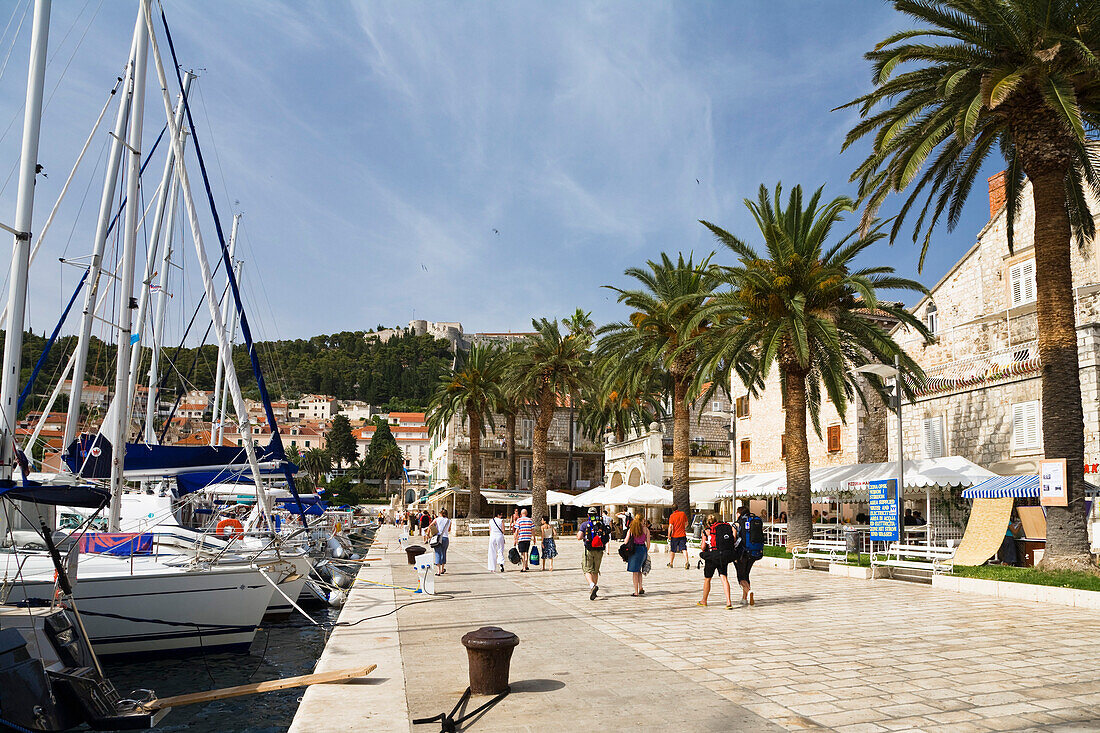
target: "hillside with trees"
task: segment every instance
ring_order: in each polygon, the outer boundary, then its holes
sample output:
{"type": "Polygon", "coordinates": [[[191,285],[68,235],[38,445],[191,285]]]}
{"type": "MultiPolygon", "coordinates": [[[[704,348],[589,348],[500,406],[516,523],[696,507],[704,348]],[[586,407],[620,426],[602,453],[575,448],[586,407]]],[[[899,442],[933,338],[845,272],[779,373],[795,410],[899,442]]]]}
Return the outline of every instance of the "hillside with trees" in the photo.
{"type": "MultiPolygon", "coordinates": [[[[301,395],[313,393],[330,394],[341,400],[362,400],[385,409],[424,410],[441,372],[452,363],[450,343],[425,335],[402,334],[383,343],[361,330],[302,339],[255,343],[271,398],[292,400],[301,395]]],[[[216,344],[193,348],[166,347],[162,352],[160,365],[166,400],[189,389],[213,390],[217,359],[216,344]]],[[[39,409],[52,389],[76,344],[76,336],[59,337],[45,361],[25,410],[39,409]]],[[[89,345],[88,372],[85,378],[89,383],[113,385],[115,347],[93,337],[89,345]]],[[[235,347],[233,362],[246,397],[259,397],[248,354],[243,346],[235,347]]],[[[26,383],[48,339],[28,331],[24,339],[22,385],[26,383]]],[[[66,403],[63,394],[54,409],[64,409],[66,403]]],[[[148,371],[148,355],[140,371],[148,371]]]]}

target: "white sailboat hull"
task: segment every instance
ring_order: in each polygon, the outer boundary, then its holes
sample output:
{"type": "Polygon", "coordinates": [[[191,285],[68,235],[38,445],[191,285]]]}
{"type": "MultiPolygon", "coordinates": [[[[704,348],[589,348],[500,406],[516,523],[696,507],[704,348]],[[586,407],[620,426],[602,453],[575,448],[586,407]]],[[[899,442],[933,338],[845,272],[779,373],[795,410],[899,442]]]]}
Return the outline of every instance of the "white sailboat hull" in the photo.
{"type": "MultiPolygon", "coordinates": [[[[219,567],[202,570],[175,568],[136,557],[132,566],[129,558],[96,557],[91,563],[85,555],[74,592],[74,597],[95,651],[102,656],[175,653],[246,648],[254,639],[257,627],[268,608],[274,590],[255,569],[248,567],[219,567]]],[[[14,582],[7,599],[9,604],[29,599],[50,601],[54,592],[52,572],[41,572],[45,563],[27,562],[32,567],[23,567],[22,582],[14,582]]]]}

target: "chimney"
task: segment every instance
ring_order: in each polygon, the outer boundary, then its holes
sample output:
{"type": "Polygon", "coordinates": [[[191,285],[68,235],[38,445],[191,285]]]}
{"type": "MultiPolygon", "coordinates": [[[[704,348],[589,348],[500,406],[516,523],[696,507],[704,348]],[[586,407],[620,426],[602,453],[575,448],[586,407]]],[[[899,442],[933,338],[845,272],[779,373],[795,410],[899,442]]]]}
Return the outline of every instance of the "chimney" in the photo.
{"type": "Polygon", "coordinates": [[[989,203],[991,220],[998,213],[1005,204],[1006,196],[1006,174],[1003,170],[988,179],[989,203]]]}

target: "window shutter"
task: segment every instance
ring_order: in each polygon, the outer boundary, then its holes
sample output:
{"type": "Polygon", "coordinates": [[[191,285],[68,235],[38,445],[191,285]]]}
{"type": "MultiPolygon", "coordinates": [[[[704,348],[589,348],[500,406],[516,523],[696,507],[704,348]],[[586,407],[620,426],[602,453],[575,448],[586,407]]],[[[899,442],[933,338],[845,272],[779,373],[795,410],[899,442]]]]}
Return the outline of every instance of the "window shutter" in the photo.
{"type": "Polygon", "coordinates": [[[925,454],[927,458],[939,458],[944,456],[945,452],[944,427],[944,418],[941,416],[931,418],[927,418],[923,421],[924,425],[925,454]]]}
{"type": "Polygon", "coordinates": [[[740,462],[745,463],[750,462],[751,458],[751,445],[749,440],[742,440],[740,444],[740,462]]]}
{"type": "Polygon", "coordinates": [[[1013,405],[1013,439],[1012,444],[1014,449],[1026,449],[1039,447],[1039,404],[1037,400],[1013,405]]]}
{"type": "Polygon", "coordinates": [[[840,441],[840,425],[834,425],[827,428],[827,450],[830,452],[837,452],[841,450],[840,441]]]}
{"type": "Polygon", "coordinates": [[[1034,262],[1030,260],[1022,264],[1021,269],[1022,290],[1023,292],[1024,302],[1032,302],[1036,299],[1034,269],[1034,262]]]}

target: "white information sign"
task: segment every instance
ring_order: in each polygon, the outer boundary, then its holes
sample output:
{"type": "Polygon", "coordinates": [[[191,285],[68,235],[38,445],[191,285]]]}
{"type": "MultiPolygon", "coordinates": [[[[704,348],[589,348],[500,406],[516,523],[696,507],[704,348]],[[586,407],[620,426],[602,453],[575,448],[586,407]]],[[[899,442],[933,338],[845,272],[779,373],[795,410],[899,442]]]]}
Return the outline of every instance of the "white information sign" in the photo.
{"type": "Polygon", "coordinates": [[[1040,503],[1044,506],[1067,506],[1068,502],[1066,477],[1067,471],[1065,458],[1055,460],[1044,460],[1039,462],[1040,490],[1040,503]]]}

